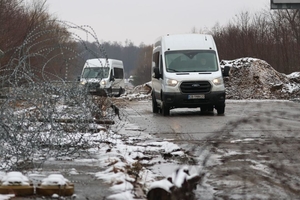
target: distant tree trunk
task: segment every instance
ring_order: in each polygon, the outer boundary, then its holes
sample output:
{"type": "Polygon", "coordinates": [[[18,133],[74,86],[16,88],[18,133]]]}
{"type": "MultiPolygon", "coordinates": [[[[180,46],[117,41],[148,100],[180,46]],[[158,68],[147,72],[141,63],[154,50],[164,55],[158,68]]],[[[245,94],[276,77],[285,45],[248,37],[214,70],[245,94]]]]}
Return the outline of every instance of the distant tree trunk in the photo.
{"type": "Polygon", "coordinates": [[[150,81],[151,79],[152,61],[152,46],[144,46],[139,55],[137,67],[134,69],[133,74],[135,78],[133,83],[134,85],[138,85],[143,84],[150,81]]]}

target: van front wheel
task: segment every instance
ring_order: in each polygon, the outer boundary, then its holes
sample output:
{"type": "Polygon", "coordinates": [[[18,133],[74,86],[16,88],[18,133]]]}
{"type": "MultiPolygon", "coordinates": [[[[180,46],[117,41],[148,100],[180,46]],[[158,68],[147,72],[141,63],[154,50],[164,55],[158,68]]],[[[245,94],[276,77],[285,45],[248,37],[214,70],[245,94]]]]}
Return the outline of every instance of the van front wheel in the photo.
{"type": "Polygon", "coordinates": [[[158,113],[159,109],[158,108],[157,102],[153,91],[152,96],[152,112],[154,113],[158,113]]]}
{"type": "Polygon", "coordinates": [[[120,97],[121,95],[125,93],[125,88],[124,90],[121,86],[119,89],[118,95],[117,93],[116,97],[120,97]]]}
{"type": "Polygon", "coordinates": [[[161,111],[163,116],[166,116],[170,115],[170,107],[168,106],[163,102],[162,101],[162,106],[161,111]]]}
{"type": "Polygon", "coordinates": [[[216,108],[218,115],[220,115],[224,114],[225,110],[225,105],[221,106],[216,106],[216,108]]]}

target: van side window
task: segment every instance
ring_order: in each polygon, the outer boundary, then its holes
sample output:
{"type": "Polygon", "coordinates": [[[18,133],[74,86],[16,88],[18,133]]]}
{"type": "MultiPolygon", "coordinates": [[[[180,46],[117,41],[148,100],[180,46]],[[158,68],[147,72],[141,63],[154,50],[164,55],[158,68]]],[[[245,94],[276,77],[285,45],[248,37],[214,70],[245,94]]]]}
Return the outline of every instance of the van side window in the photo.
{"type": "Polygon", "coordinates": [[[159,65],[159,52],[157,52],[153,54],[153,62],[154,62],[156,67],[160,66],[159,65]]]}
{"type": "Polygon", "coordinates": [[[123,73],[123,69],[118,68],[114,68],[114,78],[119,79],[123,79],[124,74],[123,73]]]}

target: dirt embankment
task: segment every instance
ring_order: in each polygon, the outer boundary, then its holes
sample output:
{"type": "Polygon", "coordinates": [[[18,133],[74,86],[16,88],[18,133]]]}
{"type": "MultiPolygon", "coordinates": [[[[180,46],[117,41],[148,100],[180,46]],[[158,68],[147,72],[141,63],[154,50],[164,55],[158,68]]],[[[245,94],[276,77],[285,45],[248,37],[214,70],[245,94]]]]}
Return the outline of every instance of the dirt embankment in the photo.
{"type": "Polygon", "coordinates": [[[291,100],[300,98],[300,72],[295,72],[291,74],[287,75],[278,72],[271,66],[266,62],[262,60],[258,59],[250,58],[243,58],[229,61],[223,60],[221,62],[222,67],[226,66],[230,66],[230,76],[224,79],[225,82],[227,99],[284,99],[291,100]]]}

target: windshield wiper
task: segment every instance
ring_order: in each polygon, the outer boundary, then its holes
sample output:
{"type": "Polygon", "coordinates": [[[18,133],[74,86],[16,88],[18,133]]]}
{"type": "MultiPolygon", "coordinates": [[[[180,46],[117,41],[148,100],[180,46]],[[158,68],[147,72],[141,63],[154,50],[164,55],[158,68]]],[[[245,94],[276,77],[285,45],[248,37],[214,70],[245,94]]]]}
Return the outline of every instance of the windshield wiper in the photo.
{"type": "Polygon", "coordinates": [[[175,72],[180,72],[174,69],[170,69],[169,67],[168,72],[170,71],[175,72]]]}

